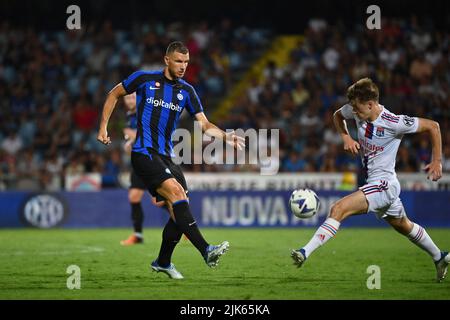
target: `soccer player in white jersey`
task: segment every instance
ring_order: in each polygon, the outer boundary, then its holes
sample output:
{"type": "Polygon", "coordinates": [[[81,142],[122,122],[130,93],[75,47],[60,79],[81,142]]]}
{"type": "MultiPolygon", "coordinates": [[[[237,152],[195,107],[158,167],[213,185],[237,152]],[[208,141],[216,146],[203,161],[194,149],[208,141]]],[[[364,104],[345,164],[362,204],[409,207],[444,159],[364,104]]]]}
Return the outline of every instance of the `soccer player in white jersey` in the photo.
{"type": "Polygon", "coordinates": [[[365,213],[369,211],[374,212],[388,223],[396,230],[430,255],[434,261],[437,273],[436,280],[440,283],[445,277],[450,259],[448,252],[442,252],[435,244],[423,227],[409,220],[399,196],[400,192],[400,185],[395,172],[395,159],[403,135],[410,133],[428,132],[431,137],[432,149],[432,161],[425,168],[428,173],[428,178],[435,182],[442,177],[441,155],[442,151],[440,127],[438,123],[431,120],[394,114],[378,103],[379,93],[377,86],[369,78],[364,78],[351,85],[347,91],[348,103],[334,113],[333,118],[335,125],[343,140],[345,150],[355,155],[361,155],[366,176],[366,184],[353,193],[341,199],[332,206],[329,216],[306,245],[298,250],[292,250],[291,257],[299,268],[313,252],[333,237],[337,232],[342,221],[351,215],[365,213]],[[345,120],[355,119],[358,131],[358,141],[353,140],[348,131],[345,120]]]}

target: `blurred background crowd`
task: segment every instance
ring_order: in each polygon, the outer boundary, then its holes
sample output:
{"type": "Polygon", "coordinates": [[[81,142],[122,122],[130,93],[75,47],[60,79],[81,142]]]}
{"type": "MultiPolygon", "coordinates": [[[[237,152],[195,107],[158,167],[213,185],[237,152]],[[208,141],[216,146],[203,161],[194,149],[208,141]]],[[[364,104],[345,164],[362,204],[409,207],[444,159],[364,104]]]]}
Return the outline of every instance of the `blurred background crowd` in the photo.
{"type": "MultiPolygon", "coordinates": [[[[446,134],[450,129],[450,54],[449,49],[450,37],[448,32],[438,30],[430,19],[420,26],[415,16],[408,19],[383,19],[382,32],[367,29],[364,24],[346,25],[339,23],[329,26],[325,20],[317,19],[311,20],[304,34],[305,38],[292,53],[290,64],[280,68],[269,62],[262,82],[255,81],[221,125],[232,128],[280,128],[281,170],[289,172],[306,171],[315,172],[358,171],[359,160],[343,152],[340,137],[333,128],[332,113],[347,102],[346,93],[347,87],[362,77],[371,77],[380,88],[380,103],[394,113],[433,119],[440,123],[443,139],[444,171],[450,172],[450,135],[446,134]]],[[[426,134],[406,136],[399,150],[396,167],[399,172],[418,172],[430,161],[431,153],[430,139],[426,134]]]]}
{"type": "MultiPolygon", "coordinates": [[[[100,112],[108,90],[137,69],[161,69],[166,45],[173,40],[183,40],[189,48],[191,60],[185,77],[196,89],[208,115],[252,64],[264,53],[275,35],[273,30],[246,27],[226,19],[214,23],[200,22],[188,24],[156,22],[136,25],[132,30],[119,30],[109,21],[77,31],[37,31],[31,28],[19,28],[4,22],[0,26],[0,157],[0,188],[57,190],[63,187],[65,174],[97,172],[101,174],[103,187],[117,187],[119,173],[129,169],[129,156],[123,150],[122,128],[126,125],[125,110],[121,102],[110,122],[109,132],[114,143],[107,148],[96,141],[100,112]]],[[[346,87],[361,77],[371,77],[380,87],[380,102],[394,113],[430,118],[439,122],[443,133],[450,131],[450,71],[449,34],[436,28],[431,19],[419,24],[415,17],[401,19],[383,19],[382,32],[367,29],[364,24],[346,25],[338,22],[332,24],[320,19],[311,19],[302,34],[304,38],[291,54],[289,64],[281,67],[269,62],[264,71],[263,81],[255,77],[228,115],[216,123],[223,128],[280,129],[280,172],[358,172],[359,160],[343,152],[340,138],[333,128],[332,113],[346,102],[346,87]]],[[[430,139],[423,134],[405,138],[397,156],[397,170],[401,172],[419,172],[431,157],[430,139]]],[[[197,165],[184,167],[188,171],[260,171],[258,166],[197,165]]],[[[443,134],[444,156],[443,163],[444,171],[450,172],[450,135],[443,134]]]]}
{"type": "Polygon", "coordinates": [[[88,30],[36,32],[32,29],[17,29],[6,23],[0,24],[0,91],[3,98],[0,102],[0,180],[9,187],[18,189],[39,187],[54,189],[60,188],[66,174],[97,172],[103,174],[103,186],[117,186],[117,176],[121,171],[129,169],[129,155],[123,152],[123,128],[126,124],[126,111],[121,100],[110,122],[109,132],[114,143],[108,148],[101,145],[96,139],[101,110],[108,91],[136,70],[163,70],[163,54],[171,41],[182,39],[190,50],[190,64],[184,79],[194,85],[206,109],[227,93],[231,84],[262,51],[270,39],[270,34],[263,30],[232,26],[230,20],[224,19],[212,27],[204,22],[187,27],[180,23],[157,23],[140,25],[131,31],[114,30],[112,24],[108,21],[98,26],[91,26],[88,30]]]}

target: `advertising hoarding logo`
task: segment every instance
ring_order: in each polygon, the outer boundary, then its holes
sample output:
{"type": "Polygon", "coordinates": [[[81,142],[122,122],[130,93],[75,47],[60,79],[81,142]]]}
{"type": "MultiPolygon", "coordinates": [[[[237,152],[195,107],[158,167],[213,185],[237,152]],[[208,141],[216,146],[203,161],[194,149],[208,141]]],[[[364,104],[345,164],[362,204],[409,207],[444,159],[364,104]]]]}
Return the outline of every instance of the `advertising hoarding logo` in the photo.
{"type": "Polygon", "coordinates": [[[55,195],[49,194],[34,194],[26,199],[23,205],[23,207],[20,213],[22,222],[28,226],[45,229],[55,227],[59,225],[64,221],[68,214],[67,206],[63,199],[55,195]]]}

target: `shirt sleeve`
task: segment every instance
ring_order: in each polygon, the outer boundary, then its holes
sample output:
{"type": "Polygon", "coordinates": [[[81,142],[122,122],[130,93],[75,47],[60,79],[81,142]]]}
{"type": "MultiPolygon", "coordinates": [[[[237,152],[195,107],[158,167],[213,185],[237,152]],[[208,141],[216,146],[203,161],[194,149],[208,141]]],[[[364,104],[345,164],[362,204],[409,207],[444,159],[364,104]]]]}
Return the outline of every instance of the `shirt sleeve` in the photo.
{"type": "Polygon", "coordinates": [[[193,116],[198,113],[199,113],[203,112],[203,108],[200,100],[194,88],[193,87],[189,87],[187,91],[188,93],[188,98],[186,103],[186,107],[190,115],[193,116]]]}
{"type": "Polygon", "coordinates": [[[417,132],[419,123],[419,119],[416,117],[412,117],[405,115],[398,115],[399,119],[399,120],[394,127],[395,132],[400,135],[405,134],[413,133],[417,132]]]}
{"type": "Polygon", "coordinates": [[[346,104],[339,109],[339,110],[344,118],[345,119],[354,119],[353,109],[351,105],[350,104],[346,104]]]}
{"type": "Polygon", "coordinates": [[[142,71],[137,71],[133,73],[130,76],[121,82],[127,94],[130,94],[136,91],[139,86],[146,81],[146,73],[142,71]]]}

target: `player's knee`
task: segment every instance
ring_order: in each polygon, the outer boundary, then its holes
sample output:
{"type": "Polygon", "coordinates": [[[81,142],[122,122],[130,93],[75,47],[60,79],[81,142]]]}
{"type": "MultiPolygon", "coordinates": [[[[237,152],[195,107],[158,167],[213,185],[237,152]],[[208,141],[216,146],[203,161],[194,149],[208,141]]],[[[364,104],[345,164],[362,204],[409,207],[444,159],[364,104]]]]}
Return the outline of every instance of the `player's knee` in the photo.
{"type": "Polygon", "coordinates": [[[128,198],[130,203],[137,203],[141,202],[142,197],[142,193],[136,190],[130,190],[128,194],[128,198]]]}
{"type": "Polygon", "coordinates": [[[178,184],[175,184],[175,185],[171,187],[169,198],[168,200],[172,202],[172,203],[179,200],[183,200],[187,199],[186,194],[182,186],[178,184]]]}
{"type": "Polygon", "coordinates": [[[187,198],[186,195],[185,190],[182,188],[184,187],[178,186],[175,191],[175,195],[178,200],[183,200],[187,198]]]}

